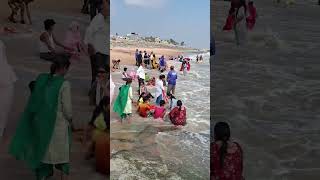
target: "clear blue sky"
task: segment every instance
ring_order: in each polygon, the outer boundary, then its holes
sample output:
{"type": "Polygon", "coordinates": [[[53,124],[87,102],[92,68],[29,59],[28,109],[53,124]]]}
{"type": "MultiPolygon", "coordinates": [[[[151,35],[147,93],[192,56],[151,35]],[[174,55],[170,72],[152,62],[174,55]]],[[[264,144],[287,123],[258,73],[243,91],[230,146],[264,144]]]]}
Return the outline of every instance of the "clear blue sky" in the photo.
{"type": "Polygon", "coordinates": [[[184,41],[189,46],[196,48],[205,48],[209,49],[210,45],[210,0],[111,0],[111,33],[113,34],[117,33],[121,35],[127,34],[131,32],[135,32],[143,36],[158,36],[163,39],[167,39],[171,38],[179,42],[184,41]]]}

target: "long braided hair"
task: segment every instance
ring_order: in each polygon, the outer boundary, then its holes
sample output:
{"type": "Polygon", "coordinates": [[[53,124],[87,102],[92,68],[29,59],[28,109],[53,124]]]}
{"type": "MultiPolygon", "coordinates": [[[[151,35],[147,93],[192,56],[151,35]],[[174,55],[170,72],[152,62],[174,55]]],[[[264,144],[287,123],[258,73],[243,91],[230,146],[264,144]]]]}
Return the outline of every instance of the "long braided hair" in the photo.
{"type": "Polygon", "coordinates": [[[225,122],[217,122],[214,128],[214,138],[215,142],[218,141],[222,141],[222,144],[220,148],[220,166],[223,167],[225,157],[227,153],[228,146],[228,142],[230,138],[230,129],[229,125],[225,122]]]}

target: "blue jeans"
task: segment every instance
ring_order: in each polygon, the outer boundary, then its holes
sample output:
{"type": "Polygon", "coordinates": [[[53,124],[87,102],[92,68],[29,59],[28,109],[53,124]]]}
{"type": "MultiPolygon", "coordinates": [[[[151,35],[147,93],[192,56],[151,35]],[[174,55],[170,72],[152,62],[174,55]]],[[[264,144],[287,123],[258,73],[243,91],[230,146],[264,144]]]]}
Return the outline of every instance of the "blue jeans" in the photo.
{"type": "Polygon", "coordinates": [[[162,95],[159,95],[156,100],[156,104],[159,105],[160,105],[160,101],[163,100],[162,95]]]}

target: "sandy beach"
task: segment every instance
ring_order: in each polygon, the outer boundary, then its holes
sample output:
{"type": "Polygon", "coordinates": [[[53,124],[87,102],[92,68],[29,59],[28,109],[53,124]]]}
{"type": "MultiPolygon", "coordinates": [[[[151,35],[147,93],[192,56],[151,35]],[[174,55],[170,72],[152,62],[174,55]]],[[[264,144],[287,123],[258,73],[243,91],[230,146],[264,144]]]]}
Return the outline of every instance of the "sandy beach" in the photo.
{"type": "Polygon", "coordinates": [[[134,65],[135,63],[135,52],[137,48],[143,52],[145,49],[147,52],[151,52],[153,51],[156,55],[157,58],[159,58],[163,55],[167,58],[171,56],[176,57],[179,55],[181,55],[183,51],[182,51],[178,49],[157,48],[147,48],[136,46],[138,47],[126,47],[128,48],[122,47],[115,47],[111,49],[110,54],[111,59],[120,59],[122,65],[134,65]]]}
{"type": "MultiPolygon", "coordinates": [[[[84,36],[84,32],[90,21],[90,17],[80,13],[82,5],[82,1],[72,0],[59,2],[46,0],[44,1],[34,1],[31,5],[31,14],[33,21],[33,25],[12,24],[6,21],[10,11],[6,1],[0,1],[0,27],[8,27],[15,28],[18,32],[15,34],[1,35],[0,38],[5,44],[7,48],[8,63],[12,66],[18,77],[18,80],[15,85],[15,94],[12,108],[8,122],[5,137],[5,144],[0,147],[0,167],[2,170],[2,176],[14,180],[22,178],[28,180],[34,179],[34,175],[31,170],[26,167],[22,161],[16,161],[7,153],[8,149],[8,144],[14,133],[20,116],[24,109],[29,94],[28,83],[36,78],[39,73],[49,72],[50,67],[50,63],[42,60],[38,57],[39,47],[39,36],[43,29],[43,21],[48,18],[54,18],[57,24],[55,28],[57,37],[60,41],[64,40],[65,33],[72,21],[77,21],[80,25],[82,36],[84,36]]],[[[90,119],[92,113],[93,107],[89,105],[89,100],[87,95],[91,78],[90,62],[88,57],[81,57],[81,61],[72,63],[67,79],[71,82],[72,92],[73,118],[76,128],[83,128],[90,119]]],[[[74,134],[73,142],[71,150],[71,168],[70,179],[80,180],[95,179],[106,179],[106,177],[95,172],[94,161],[88,161],[84,160],[84,154],[86,150],[85,146],[79,141],[79,135],[74,134]]]]}
{"type": "Polygon", "coordinates": [[[259,15],[255,29],[249,33],[249,44],[244,47],[236,47],[234,40],[234,32],[222,32],[229,7],[229,2],[223,1],[214,1],[211,10],[211,17],[214,21],[211,26],[216,42],[216,54],[211,69],[212,90],[211,95],[211,101],[214,106],[214,111],[211,111],[212,120],[212,127],[216,121],[227,121],[231,126],[231,136],[242,145],[244,152],[244,170],[245,178],[249,180],[282,180],[286,179],[295,180],[307,179],[316,180],[320,177],[320,163],[314,159],[319,159],[319,108],[320,68],[319,57],[320,27],[318,21],[319,7],[315,1],[295,0],[296,4],[289,6],[282,4],[278,5],[269,0],[254,1],[259,15]]]}

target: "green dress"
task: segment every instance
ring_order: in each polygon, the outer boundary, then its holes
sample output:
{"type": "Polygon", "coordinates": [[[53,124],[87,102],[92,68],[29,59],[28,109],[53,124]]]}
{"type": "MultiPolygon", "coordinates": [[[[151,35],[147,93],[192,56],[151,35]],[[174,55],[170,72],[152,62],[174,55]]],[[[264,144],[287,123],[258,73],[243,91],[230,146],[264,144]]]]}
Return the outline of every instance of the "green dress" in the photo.
{"type": "Polygon", "coordinates": [[[72,119],[70,89],[70,84],[61,76],[53,76],[49,74],[40,74],[37,79],[34,90],[29,99],[18,125],[15,136],[13,138],[9,148],[9,153],[19,160],[24,160],[30,168],[36,172],[37,179],[41,179],[52,175],[54,166],[68,175],[69,171],[70,136],[70,128],[69,123],[72,119]]]}
{"type": "MultiPolygon", "coordinates": [[[[125,114],[125,110],[128,103],[128,97],[130,92],[129,92],[131,89],[131,93],[132,95],[132,90],[130,86],[128,85],[124,85],[122,86],[121,87],[119,93],[115,101],[113,109],[121,118],[125,118],[127,114],[126,112],[125,114]]],[[[131,100],[130,101],[131,103],[131,100]]]]}

